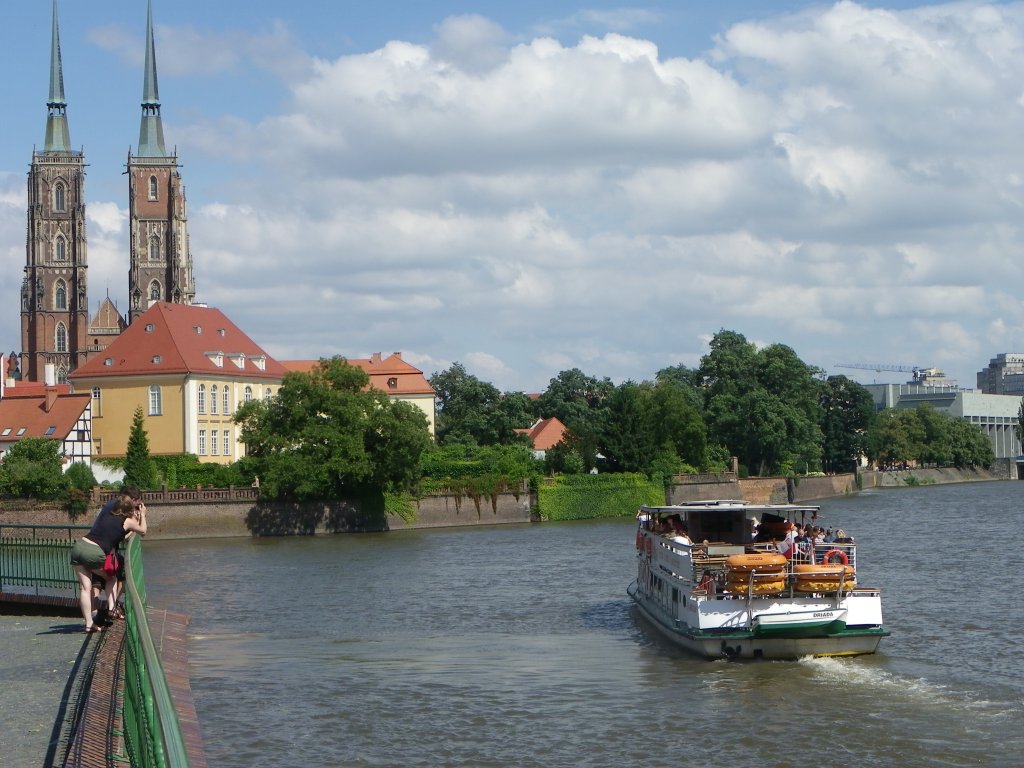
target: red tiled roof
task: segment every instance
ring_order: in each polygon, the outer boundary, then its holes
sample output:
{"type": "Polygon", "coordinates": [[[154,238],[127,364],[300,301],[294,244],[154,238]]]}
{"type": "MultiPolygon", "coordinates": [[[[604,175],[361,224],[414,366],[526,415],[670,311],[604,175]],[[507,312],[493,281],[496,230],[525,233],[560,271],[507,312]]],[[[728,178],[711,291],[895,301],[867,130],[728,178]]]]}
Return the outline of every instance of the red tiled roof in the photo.
{"type": "Polygon", "coordinates": [[[62,394],[58,396],[53,392],[50,399],[51,403],[49,410],[46,409],[47,399],[46,394],[28,395],[14,397],[6,396],[0,400],[0,443],[13,442],[28,437],[48,437],[60,440],[64,440],[74,428],[91,401],[91,394],[62,394]],[[47,434],[52,427],[53,431],[47,434]]]}
{"type": "Polygon", "coordinates": [[[555,417],[544,419],[539,419],[528,429],[516,429],[515,432],[528,435],[535,450],[549,450],[561,442],[566,432],[566,426],[555,417]]]}
{"type": "MultiPolygon", "coordinates": [[[[422,372],[402,359],[400,353],[396,352],[386,358],[382,358],[378,353],[368,359],[345,358],[348,363],[360,368],[370,376],[371,386],[392,395],[435,394],[422,372]],[[389,379],[395,379],[394,387],[388,385],[389,379]]],[[[288,371],[309,373],[319,365],[320,360],[280,361],[288,371]]]]}
{"type": "Polygon", "coordinates": [[[269,356],[218,309],[200,306],[157,302],[136,320],[102,353],[69,375],[69,379],[109,376],[198,373],[216,376],[281,379],[286,371],[280,363],[269,356]],[[253,358],[264,358],[262,371],[254,362],[253,358]],[[221,364],[217,365],[218,354],[221,364]]]}

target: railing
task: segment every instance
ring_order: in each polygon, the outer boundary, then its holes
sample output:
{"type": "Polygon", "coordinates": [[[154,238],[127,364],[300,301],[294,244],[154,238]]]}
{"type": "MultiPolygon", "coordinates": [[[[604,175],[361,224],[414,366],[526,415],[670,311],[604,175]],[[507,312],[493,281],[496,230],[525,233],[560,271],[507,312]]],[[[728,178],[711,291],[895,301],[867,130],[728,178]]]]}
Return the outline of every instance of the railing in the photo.
{"type": "Polygon", "coordinates": [[[89,531],[89,526],[1,524],[0,529],[0,592],[10,592],[40,596],[60,594],[78,594],[78,581],[70,563],[69,554],[72,543],[85,531],[89,531]]]}
{"type": "MultiPolygon", "coordinates": [[[[167,488],[157,491],[142,491],[142,499],[147,505],[155,503],[168,503],[202,501],[254,501],[259,499],[259,488],[246,486],[240,487],[216,488],[197,487],[167,488]]],[[[92,495],[93,503],[102,504],[117,496],[120,491],[94,488],[92,495]]]]}
{"type": "Polygon", "coordinates": [[[126,626],[124,645],[125,673],[125,688],[123,718],[125,741],[132,766],[164,768],[187,768],[190,763],[180,725],[160,659],[151,634],[146,613],[147,600],[144,580],[141,539],[133,534],[126,543],[126,586],[125,590],[126,626]]]}

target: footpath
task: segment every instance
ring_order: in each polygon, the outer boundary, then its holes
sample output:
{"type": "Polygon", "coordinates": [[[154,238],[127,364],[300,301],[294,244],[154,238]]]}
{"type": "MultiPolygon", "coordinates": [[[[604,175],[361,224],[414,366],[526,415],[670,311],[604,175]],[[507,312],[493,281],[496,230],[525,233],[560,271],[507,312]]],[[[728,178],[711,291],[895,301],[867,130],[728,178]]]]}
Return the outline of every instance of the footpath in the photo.
{"type": "Polygon", "coordinates": [[[83,681],[99,645],[99,635],[84,635],[81,617],[24,615],[0,615],[0,748],[0,768],[34,768],[61,765],[64,760],[72,730],[74,716],[80,701],[83,681]]]}

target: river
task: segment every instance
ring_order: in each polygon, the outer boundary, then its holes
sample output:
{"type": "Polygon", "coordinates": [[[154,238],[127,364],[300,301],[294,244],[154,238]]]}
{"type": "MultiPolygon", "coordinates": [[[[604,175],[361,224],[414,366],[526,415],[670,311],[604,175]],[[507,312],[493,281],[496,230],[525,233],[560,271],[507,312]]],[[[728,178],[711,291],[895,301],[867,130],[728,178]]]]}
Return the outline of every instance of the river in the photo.
{"type": "Polygon", "coordinates": [[[667,647],[644,628],[624,591],[635,574],[633,521],[623,520],[292,538],[146,542],[144,553],[150,604],[192,614],[189,636],[193,692],[211,766],[551,768],[577,766],[1017,766],[1024,763],[1024,600],[1022,482],[995,482],[876,491],[822,502],[822,524],[844,527],[858,539],[859,583],[883,588],[883,613],[891,633],[874,656],[782,662],[705,661],[667,647]]]}

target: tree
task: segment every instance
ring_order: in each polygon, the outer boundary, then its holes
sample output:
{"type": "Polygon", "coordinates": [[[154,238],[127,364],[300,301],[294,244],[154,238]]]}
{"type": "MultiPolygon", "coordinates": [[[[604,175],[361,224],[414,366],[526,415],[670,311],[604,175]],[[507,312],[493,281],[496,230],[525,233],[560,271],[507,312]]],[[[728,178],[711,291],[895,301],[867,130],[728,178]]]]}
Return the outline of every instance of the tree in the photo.
{"type": "Polygon", "coordinates": [[[62,471],[63,450],[60,441],[42,437],[34,438],[25,437],[14,444],[6,453],[0,466],[0,494],[7,497],[52,500],[63,497],[68,486],[68,482],[62,471]]]}
{"type": "Polygon", "coordinates": [[[1017,421],[1014,427],[1014,429],[1019,445],[1019,453],[1024,451],[1024,397],[1022,397],[1018,411],[1017,421]]]}
{"type": "Polygon", "coordinates": [[[407,403],[390,400],[384,392],[368,389],[369,379],[366,373],[338,357],[322,361],[311,373],[287,373],[276,397],[269,401],[254,400],[242,405],[233,418],[240,426],[240,437],[247,447],[247,467],[261,478],[261,493],[271,498],[291,500],[336,500],[366,496],[381,497],[384,491],[403,490],[415,479],[420,458],[431,442],[424,413],[407,403]]]}
{"type": "Polygon", "coordinates": [[[536,402],[536,414],[543,418],[556,417],[563,423],[571,435],[571,447],[576,449],[587,467],[595,466],[598,445],[603,431],[608,401],[615,387],[609,378],[600,379],[584,374],[579,368],[563,371],[549,381],[549,386],[536,402]]]}
{"type": "Polygon", "coordinates": [[[872,396],[866,388],[843,375],[829,377],[821,383],[819,399],[822,411],[821,429],[823,434],[822,463],[825,470],[831,472],[847,472],[855,469],[861,456],[866,453],[866,436],[875,416],[875,408],[872,396]]]}
{"type": "Polygon", "coordinates": [[[143,409],[139,406],[135,410],[126,450],[124,466],[124,484],[142,489],[150,489],[157,487],[157,479],[155,469],[149,453],[148,435],[145,429],[143,409]]]}
{"type": "Polygon", "coordinates": [[[496,387],[468,373],[460,363],[456,362],[448,370],[431,375],[430,383],[436,393],[438,405],[436,430],[438,443],[442,445],[461,443],[477,445],[507,445],[517,442],[515,428],[528,428],[532,420],[528,398],[521,393],[502,394],[496,387]]]}

